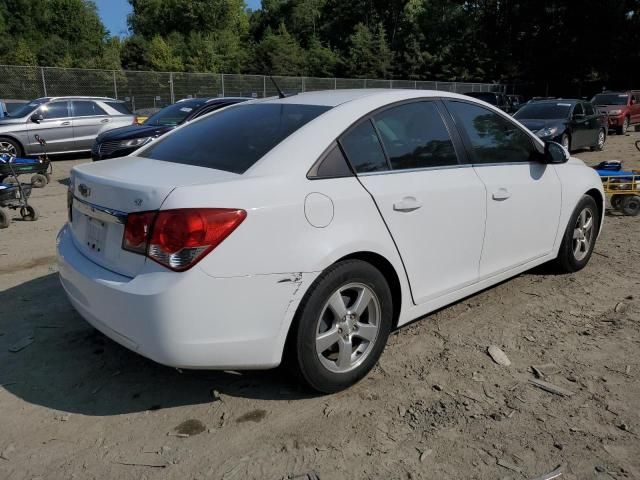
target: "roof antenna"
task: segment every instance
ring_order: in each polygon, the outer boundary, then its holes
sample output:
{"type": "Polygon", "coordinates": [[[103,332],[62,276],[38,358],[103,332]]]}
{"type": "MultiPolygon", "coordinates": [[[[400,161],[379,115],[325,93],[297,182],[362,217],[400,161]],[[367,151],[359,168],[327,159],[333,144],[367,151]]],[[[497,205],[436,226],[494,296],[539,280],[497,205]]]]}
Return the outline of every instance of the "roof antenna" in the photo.
{"type": "Polygon", "coordinates": [[[269,77],[276,89],[278,93],[279,98],[281,99],[286,98],[286,95],[285,94],[280,88],[276,82],[272,75],[269,76],[269,77]]]}

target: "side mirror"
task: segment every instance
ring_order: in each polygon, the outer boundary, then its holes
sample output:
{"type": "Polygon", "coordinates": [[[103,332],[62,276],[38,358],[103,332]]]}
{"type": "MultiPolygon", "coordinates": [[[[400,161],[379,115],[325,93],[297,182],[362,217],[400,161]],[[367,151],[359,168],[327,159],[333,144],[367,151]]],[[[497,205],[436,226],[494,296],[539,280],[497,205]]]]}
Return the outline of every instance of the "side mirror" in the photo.
{"type": "Polygon", "coordinates": [[[44,120],[44,116],[40,112],[36,112],[38,113],[35,113],[30,117],[31,121],[37,124],[44,120]]]}
{"type": "Polygon", "coordinates": [[[549,141],[545,143],[544,156],[545,162],[551,164],[560,164],[565,163],[569,160],[570,156],[569,152],[560,144],[556,142],[549,141]]]}

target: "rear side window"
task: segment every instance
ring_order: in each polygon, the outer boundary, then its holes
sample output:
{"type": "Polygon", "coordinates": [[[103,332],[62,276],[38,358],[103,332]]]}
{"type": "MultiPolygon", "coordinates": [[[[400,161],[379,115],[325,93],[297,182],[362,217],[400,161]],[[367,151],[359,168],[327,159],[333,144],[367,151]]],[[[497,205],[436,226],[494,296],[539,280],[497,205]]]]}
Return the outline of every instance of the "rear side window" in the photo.
{"type": "Polygon", "coordinates": [[[370,120],[365,120],[344,135],[340,141],[345,153],[351,164],[357,173],[364,173],[388,170],[388,166],[385,155],[375,130],[370,120]]]}
{"type": "Polygon", "coordinates": [[[73,101],[72,103],[74,115],[76,117],[89,116],[108,115],[105,111],[93,101],[73,101]]]}
{"type": "Polygon", "coordinates": [[[104,102],[106,105],[112,108],[120,113],[124,115],[132,115],[132,113],[125,103],[121,102],[104,102]]]}
{"type": "Polygon", "coordinates": [[[395,107],[388,109],[374,117],[374,122],[378,131],[393,169],[413,169],[454,165],[458,163],[457,157],[452,141],[434,102],[416,102],[395,107]]]}
{"type": "Polygon", "coordinates": [[[51,102],[42,106],[40,110],[44,118],[45,119],[49,119],[66,118],[70,116],[67,101],[60,102],[51,102]]]}
{"type": "Polygon", "coordinates": [[[324,156],[312,167],[307,176],[310,179],[333,178],[339,178],[351,176],[353,175],[349,167],[346,159],[340,148],[337,144],[334,144],[324,156]]]}
{"type": "Polygon", "coordinates": [[[454,101],[447,101],[447,106],[454,117],[457,125],[466,133],[471,147],[473,162],[477,164],[526,162],[533,161],[537,152],[531,138],[516,125],[506,118],[483,107],[466,103],[454,101]]]}
{"type": "Polygon", "coordinates": [[[190,122],[184,127],[150,145],[139,156],[182,164],[211,168],[241,174],[242,174],[274,147],[297,130],[329,109],[325,106],[275,103],[242,105],[222,111],[214,115],[190,122]]]}

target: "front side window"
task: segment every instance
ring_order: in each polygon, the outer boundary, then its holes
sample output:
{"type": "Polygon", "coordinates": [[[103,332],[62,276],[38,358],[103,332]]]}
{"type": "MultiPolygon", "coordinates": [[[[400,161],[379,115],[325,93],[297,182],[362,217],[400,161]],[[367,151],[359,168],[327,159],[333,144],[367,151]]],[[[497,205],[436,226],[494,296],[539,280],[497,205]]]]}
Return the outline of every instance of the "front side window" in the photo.
{"type": "Polygon", "coordinates": [[[457,164],[458,162],[453,143],[434,102],[416,102],[395,107],[386,110],[374,117],[374,122],[379,133],[389,160],[393,169],[409,169],[448,166],[457,164]]]}
{"type": "Polygon", "coordinates": [[[72,104],[75,117],[107,115],[105,111],[93,101],[73,101],[72,104]]]}
{"type": "Polygon", "coordinates": [[[589,103],[585,103],[584,106],[584,110],[586,115],[590,116],[595,114],[595,112],[593,106],[589,103]]]}
{"type": "Polygon", "coordinates": [[[582,107],[582,104],[578,103],[574,106],[573,115],[575,117],[579,115],[583,115],[584,113],[584,111],[582,107]]]}
{"type": "Polygon", "coordinates": [[[508,119],[483,107],[462,102],[454,101],[447,101],[447,106],[453,115],[457,125],[466,133],[470,144],[473,162],[478,164],[499,163],[516,163],[533,161],[537,151],[534,146],[531,138],[516,125],[508,119]]]}
{"type": "Polygon", "coordinates": [[[204,104],[205,100],[200,101],[184,102],[179,102],[166,107],[162,109],[150,117],[145,123],[146,125],[161,126],[175,126],[183,123],[185,119],[204,104]]]}
{"type": "Polygon", "coordinates": [[[325,106],[283,103],[260,103],[262,104],[239,105],[187,124],[183,127],[151,144],[138,155],[142,157],[182,164],[204,167],[242,174],[283,140],[330,108],[325,106]]]}
{"type": "Polygon", "coordinates": [[[70,116],[67,101],[60,102],[54,102],[48,103],[40,107],[40,111],[45,119],[51,119],[66,118],[70,116]]]}
{"type": "Polygon", "coordinates": [[[343,136],[340,142],[352,166],[357,173],[365,173],[388,170],[388,167],[385,155],[375,130],[370,120],[367,120],[362,122],[343,136]]]}

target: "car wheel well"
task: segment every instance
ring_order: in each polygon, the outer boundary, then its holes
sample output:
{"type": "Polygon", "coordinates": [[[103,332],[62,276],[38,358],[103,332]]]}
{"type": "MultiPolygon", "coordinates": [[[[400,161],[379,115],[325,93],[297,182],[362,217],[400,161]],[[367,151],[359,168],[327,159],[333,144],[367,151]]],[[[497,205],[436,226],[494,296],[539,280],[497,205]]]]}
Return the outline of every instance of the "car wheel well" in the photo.
{"type": "Polygon", "coordinates": [[[596,203],[598,210],[598,214],[600,221],[600,225],[601,225],[603,218],[603,205],[604,199],[601,192],[598,190],[594,188],[586,192],[586,195],[588,195],[592,197],[596,203]]]}
{"type": "Polygon", "coordinates": [[[350,254],[337,260],[335,263],[347,260],[351,260],[355,259],[364,261],[372,265],[382,273],[386,280],[391,291],[393,304],[393,321],[392,328],[396,328],[399,319],[401,306],[402,296],[400,281],[397,272],[390,262],[384,257],[376,253],[363,251],[350,254]]]}

